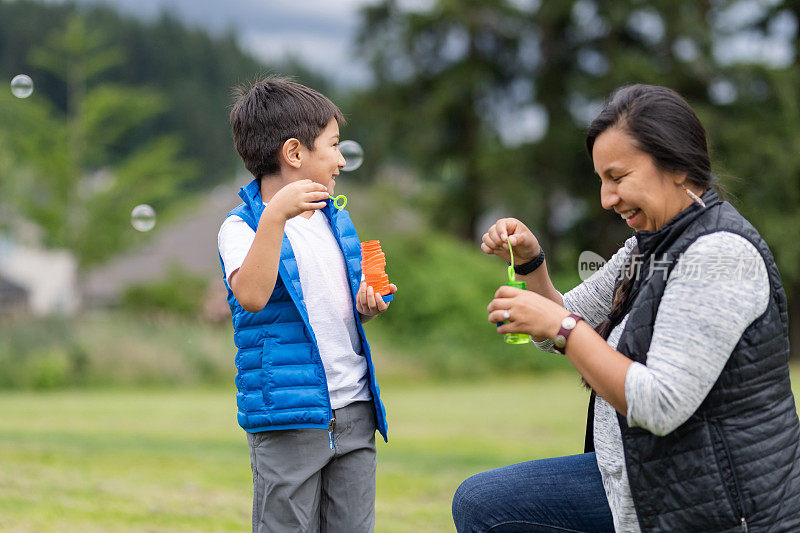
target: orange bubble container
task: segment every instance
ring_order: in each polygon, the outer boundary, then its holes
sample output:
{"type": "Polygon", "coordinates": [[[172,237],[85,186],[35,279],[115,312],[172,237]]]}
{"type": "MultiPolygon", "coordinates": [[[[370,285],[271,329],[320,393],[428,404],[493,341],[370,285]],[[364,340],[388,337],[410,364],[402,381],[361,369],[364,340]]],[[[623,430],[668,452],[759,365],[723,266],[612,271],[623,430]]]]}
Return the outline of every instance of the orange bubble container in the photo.
{"type": "Polygon", "coordinates": [[[393,295],[390,290],[389,285],[389,279],[385,271],[386,260],[378,239],[371,241],[366,241],[361,243],[362,269],[367,285],[372,287],[374,291],[382,297],[385,302],[389,302],[393,300],[393,295]]]}

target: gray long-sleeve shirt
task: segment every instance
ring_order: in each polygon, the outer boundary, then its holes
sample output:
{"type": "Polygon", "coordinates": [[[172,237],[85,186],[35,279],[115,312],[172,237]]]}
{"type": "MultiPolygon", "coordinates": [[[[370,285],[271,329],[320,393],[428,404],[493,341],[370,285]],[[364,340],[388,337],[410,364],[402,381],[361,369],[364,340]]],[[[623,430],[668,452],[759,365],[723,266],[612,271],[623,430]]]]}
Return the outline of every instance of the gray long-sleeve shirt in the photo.
{"type": "MultiPolygon", "coordinates": [[[[636,362],[630,366],[625,378],[625,396],[628,406],[627,421],[630,426],[641,427],[657,435],[664,435],[676,429],[696,411],[713,386],[745,329],[767,309],[769,295],[769,281],[764,261],[755,247],[741,236],[727,232],[718,232],[699,237],[679,259],[669,277],[658,309],[646,366],[636,362]]],[[[598,465],[614,520],[615,530],[619,532],[640,532],[627,477],[620,429],[615,409],[599,395],[595,402],[594,441],[598,465]]],[[[632,236],[619,251],[594,275],[563,296],[565,309],[581,316],[593,327],[605,319],[610,311],[615,283],[637,240],[632,236]]],[[[627,315],[608,337],[608,344],[615,349],[627,321],[627,315]]],[[[536,343],[542,349],[551,349],[552,342],[536,343]]]]}

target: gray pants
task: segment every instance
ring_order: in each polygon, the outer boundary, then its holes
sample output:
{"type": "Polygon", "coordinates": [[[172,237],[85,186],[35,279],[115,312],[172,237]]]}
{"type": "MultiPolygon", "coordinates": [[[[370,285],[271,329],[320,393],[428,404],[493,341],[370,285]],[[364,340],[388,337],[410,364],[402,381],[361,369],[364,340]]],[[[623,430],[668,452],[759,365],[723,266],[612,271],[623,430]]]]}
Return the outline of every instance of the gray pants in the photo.
{"type": "Polygon", "coordinates": [[[253,533],[293,532],[348,533],[373,532],[375,519],[375,495],[376,457],[375,440],[376,422],[373,402],[357,402],[334,411],[335,424],[333,432],[334,450],[330,448],[329,432],[324,429],[300,429],[247,433],[249,443],[254,486],[253,515],[253,533]]]}

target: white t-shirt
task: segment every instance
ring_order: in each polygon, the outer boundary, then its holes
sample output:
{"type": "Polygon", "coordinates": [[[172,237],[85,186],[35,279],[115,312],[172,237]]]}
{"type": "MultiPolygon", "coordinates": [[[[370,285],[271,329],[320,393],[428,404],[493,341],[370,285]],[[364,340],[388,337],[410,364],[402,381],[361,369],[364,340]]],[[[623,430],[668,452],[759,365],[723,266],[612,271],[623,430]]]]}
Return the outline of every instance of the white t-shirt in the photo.
{"type": "MultiPolygon", "coordinates": [[[[344,258],[325,215],[315,210],[309,219],[299,216],[286,221],[285,232],[289,240],[297,262],[303,296],[312,329],[316,338],[326,375],[332,408],[338,409],[356,401],[367,401],[372,398],[367,383],[367,365],[356,326],[352,300],[344,258]]],[[[218,245],[228,279],[242,265],[255,237],[255,232],[238,216],[233,215],[226,218],[219,231],[218,245]]]]}

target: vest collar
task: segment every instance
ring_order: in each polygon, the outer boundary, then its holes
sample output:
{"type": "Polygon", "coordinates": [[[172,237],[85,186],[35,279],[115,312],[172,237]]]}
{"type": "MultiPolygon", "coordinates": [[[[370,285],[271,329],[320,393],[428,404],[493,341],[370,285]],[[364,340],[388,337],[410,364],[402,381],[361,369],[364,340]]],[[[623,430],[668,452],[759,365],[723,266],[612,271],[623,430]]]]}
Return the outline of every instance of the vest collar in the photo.
{"type": "Polygon", "coordinates": [[[666,255],[672,246],[691,224],[709,209],[721,203],[716,190],[708,189],[701,197],[706,204],[705,208],[694,203],[679,213],[658,230],[652,231],[636,231],[637,247],[632,251],[635,255],[634,260],[638,263],[638,267],[633,270],[636,276],[627,299],[624,311],[616,322],[612,325],[612,329],[620,323],[623,317],[630,312],[638,294],[644,284],[655,272],[651,267],[654,262],[667,259],[666,255]]]}
{"type": "Polygon", "coordinates": [[[670,220],[660,229],[653,231],[640,231],[635,234],[637,241],[640,259],[646,259],[651,256],[665,252],[676,239],[684,232],[686,228],[706,210],[720,202],[717,192],[713,189],[709,189],[701,196],[706,205],[705,209],[694,202],[670,220]]]}
{"type": "Polygon", "coordinates": [[[240,188],[239,195],[247,206],[255,213],[257,209],[259,214],[263,209],[263,203],[261,199],[260,188],[260,183],[258,179],[254,179],[247,185],[240,188]]]}

